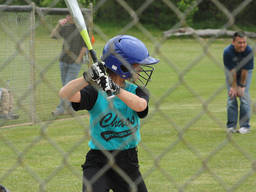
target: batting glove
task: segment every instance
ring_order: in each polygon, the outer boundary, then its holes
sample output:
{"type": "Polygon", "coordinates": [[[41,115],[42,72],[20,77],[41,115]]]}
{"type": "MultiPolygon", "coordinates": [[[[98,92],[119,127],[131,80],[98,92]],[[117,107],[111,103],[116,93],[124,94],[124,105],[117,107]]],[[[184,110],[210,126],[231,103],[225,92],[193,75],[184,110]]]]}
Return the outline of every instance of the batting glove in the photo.
{"type": "Polygon", "coordinates": [[[102,88],[102,90],[106,92],[108,96],[116,95],[120,93],[120,87],[115,83],[106,75],[101,77],[100,77],[98,81],[97,80],[97,84],[102,88]]]}
{"type": "Polygon", "coordinates": [[[89,69],[88,72],[84,72],[83,75],[84,79],[88,82],[92,81],[96,82],[102,77],[106,75],[105,67],[105,63],[101,61],[99,61],[93,64],[92,65],[89,69]]]}

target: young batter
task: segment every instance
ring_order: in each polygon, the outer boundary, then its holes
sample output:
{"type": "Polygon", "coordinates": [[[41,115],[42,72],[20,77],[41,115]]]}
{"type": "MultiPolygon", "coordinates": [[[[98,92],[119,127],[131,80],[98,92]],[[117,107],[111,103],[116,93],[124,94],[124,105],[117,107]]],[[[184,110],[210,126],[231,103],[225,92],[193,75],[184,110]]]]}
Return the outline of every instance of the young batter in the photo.
{"type": "Polygon", "coordinates": [[[120,35],[109,40],[103,49],[102,62],[93,64],[89,71],[84,73],[83,77],[73,80],[63,87],[60,91],[60,96],[65,99],[69,99],[72,103],[74,110],[88,110],[90,115],[90,131],[91,139],[89,142],[90,149],[86,156],[86,160],[83,166],[83,192],[89,191],[98,192],[105,192],[111,189],[116,192],[128,192],[135,188],[139,192],[147,192],[146,186],[139,170],[139,166],[137,152],[137,146],[141,138],[140,133],[140,118],[146,117],[148,113],[148,107],[149,97],[144,88],[150,79],[154,69],[152,65],[158,63],[159,60],[149,56],[148,50],[140,40],[132,36],[126,35],[120,35]],[[110,93],[116,97],[109,99],[106,92],[110,93]],[[93,83],[99,86],[100,90],[92,86],[93,83]],[[138,86],[139,82],[144,86],[138,86]],[[106,74],[104,67],[106,67],[106,74]]]}

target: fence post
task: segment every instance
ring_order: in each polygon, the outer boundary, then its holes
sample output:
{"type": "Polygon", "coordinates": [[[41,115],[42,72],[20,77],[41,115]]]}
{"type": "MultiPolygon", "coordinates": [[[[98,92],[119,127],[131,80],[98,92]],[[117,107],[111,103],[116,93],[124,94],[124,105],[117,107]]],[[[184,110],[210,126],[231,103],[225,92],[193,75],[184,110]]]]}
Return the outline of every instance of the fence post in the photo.
{"type": "Polygon", "coordinates": [[[30,38],[30,69],[31,87],[31,118],[32,124],[35,124],[36,122],[36,87],[35,82],[36,84],[35,75],[36,77],[35,70],[35,10],[36,8],[35,3],[32,2],[31,4],[32,8],[30,16],[31,21],[30,30],[31,33],[30,38]]]}

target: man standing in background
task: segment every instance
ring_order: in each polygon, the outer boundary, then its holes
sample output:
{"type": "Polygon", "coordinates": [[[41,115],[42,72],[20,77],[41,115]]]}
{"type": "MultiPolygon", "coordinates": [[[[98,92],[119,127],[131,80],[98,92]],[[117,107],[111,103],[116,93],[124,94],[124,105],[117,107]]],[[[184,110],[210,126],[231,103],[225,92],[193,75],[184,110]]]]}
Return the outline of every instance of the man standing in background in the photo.
{"type": "MultiPolygon", "coordinates": [[[[62,38],[63,40],[63,44],[62,51],[60,56],[59,63],[61,75],[62,85],[64,86],[70,81],[76,78],[77,78],[81,68],[81,64],[83,60],[83,56],[87,53],[87,48],[81,36],[72,19],[71,15],[67,15],[66,18],[62,19],[59,20],[57,25],[53,30],[51,34],[51,38],[57,39],[58,38],[62,38]]],[[[68,113],[73,111],[70,102],[61,99],[59,104],[56,108],[52,113],[53,116],[64,115],[62,114],[68,113]]]]}
{"type": "Polygon", "coordinates": [[[244,134],[249,133],[250,129],[250,116],[251,112],[250,107],[250,97],[249,90],[251,82],[253,67],[254,69],[254,55],[253,51],[251,47],[247,45],[247,38],[244,32],[235,32],[233,36],[233,40],[231,44],[224,49],[223,58],[225,69],[226,82],[228,91],[227,110],[227,132],[232,133],[236,132],[236,128],[238,120],[239,115],[239,122],[240,128],[237,132],[244,134]],[[241,99],[240,100],[240,114],[238,111],[238,105],[237,98],[241,99]]]}

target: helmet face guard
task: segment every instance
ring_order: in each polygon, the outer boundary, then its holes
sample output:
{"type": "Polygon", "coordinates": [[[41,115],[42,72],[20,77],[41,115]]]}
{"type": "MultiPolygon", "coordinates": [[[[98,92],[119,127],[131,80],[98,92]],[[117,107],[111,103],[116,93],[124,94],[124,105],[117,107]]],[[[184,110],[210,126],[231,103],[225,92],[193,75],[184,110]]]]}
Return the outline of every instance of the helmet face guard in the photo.
{"type": "Polygon", "coordinates": [[[126,35],[121,35],[113,38],[108,41],[103,50],[102,60],[105,62],[106,67],[124,79],[128,79],[136,84],[140,86],[146,86],[151,78],[154,68],[152,65],[157,63],[160,61],[150,56],[146,47],[140,40],[132,36],[126,35]],[[132,66],[134,64],[139,64],[140,69],[137,73],[132,66]]]}
{"type": "Polygon", "coordinates": [[[134,83],[140,86],[142,86],[146,87],[148,83],[151,79],[151,77],[154,71],[154,67],[153,66],[145,65],[140,67],[142,68],[142,71],[136,74],[140,75],[139,76],[139,77],[136,81],[136,78],[134,83]]]}
{"type": "Polygon", "coordinates": [[[139,86],[144,87],[146,87],[149,82],[151,79],[151,77],[154,71],[154,67],[150,65],[140,65],[139,68],[140,66],[140,71],[136,72],[132,67],[130,71],[132,75],[131,74],[131,78],[128,78],[128,80],[134,83],[139,86]]]}

